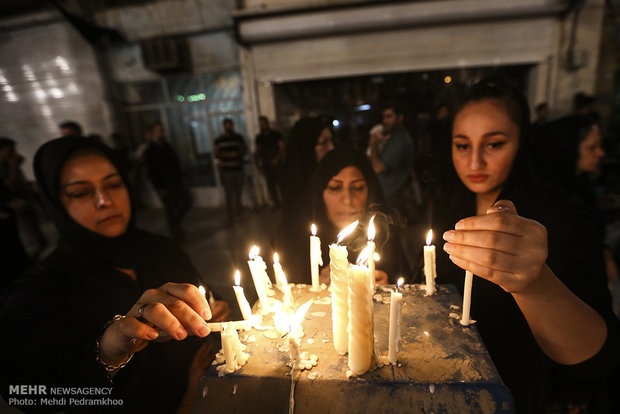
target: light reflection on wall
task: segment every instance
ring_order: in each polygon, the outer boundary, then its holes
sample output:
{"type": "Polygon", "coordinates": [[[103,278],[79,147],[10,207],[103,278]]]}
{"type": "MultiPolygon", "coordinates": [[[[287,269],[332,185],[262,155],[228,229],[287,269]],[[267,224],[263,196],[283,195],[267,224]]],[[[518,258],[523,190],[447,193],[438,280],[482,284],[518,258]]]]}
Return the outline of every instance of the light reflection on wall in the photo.
{"type": "Polygon", "coordinates": [[[0,88],[4,93],[7,101],[12,102],[16,102],[20,100],[14,92],[13,88],[9,83],[4,74],[4,70],[0,70],[0,88]]]}

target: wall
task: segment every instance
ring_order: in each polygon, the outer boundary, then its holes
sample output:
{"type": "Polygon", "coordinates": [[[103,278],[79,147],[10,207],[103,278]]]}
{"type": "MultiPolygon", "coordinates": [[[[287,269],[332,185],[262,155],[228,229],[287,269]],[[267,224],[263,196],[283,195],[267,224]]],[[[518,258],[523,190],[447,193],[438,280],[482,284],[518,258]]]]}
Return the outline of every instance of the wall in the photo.
{"type": "Polygon", "coordinates": [[[9,136],[18,141],[18,149],[27,159],[23,169],[28,178],[32,178],[31,161],[37,148],[47,140],[59,136],[58,123],[70,118],[83,125],[85,133],[99,133],[107,136],[113,131],[95,55],[91,48],[72,27],[60,19],[50,22],[21,29],[12,29],[0,25],[0,109],[3,119],[0,129],[0,135],[9,136]]]}

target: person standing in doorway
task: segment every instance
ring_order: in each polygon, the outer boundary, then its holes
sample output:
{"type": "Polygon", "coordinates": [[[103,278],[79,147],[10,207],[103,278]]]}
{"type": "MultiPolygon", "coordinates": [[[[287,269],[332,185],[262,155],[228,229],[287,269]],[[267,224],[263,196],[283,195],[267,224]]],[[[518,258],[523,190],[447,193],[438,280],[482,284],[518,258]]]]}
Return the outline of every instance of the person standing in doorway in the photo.
{"type": "Polygon", "coordinates": [[[280,165],[284,150],[284,143],[281,132],[271,129],[269,121],[266,116],[259,116],[260,133],[256,137],[255,143],[256,143],[255,161],[259,169],[265,177],[267,184],[270,197],[274,207],[280,206],[280,192],[279,188],[280,170],[280,165]]]}
{"type": "Polygon", "coordinates": [[[235,132],[233,120],[226,117],[223,121],[224,133],[215,140],[215,155],[218,161],[221,179],[225,194],[228,219],[228,225],[232,225],[236,217],[240,215],[241,211],[241,199],[244,177],[243,170],[244,156],[246,152],[246,146],[243,136],[235,132]]]}
{"type": "Polygon", "coordinates": [[[384,107],[382,114],[382,130],[375,132],[370,138],[371,155],[370,159],[373,169],[379,178],[388,206],[393,209],[400,209],[403,202],[402,191],[410,182],[414,159],[413,140],[404,126],[404,113],[397,105],[392,104],[384,107]]]}
{"type": "Polygon", "coordinates": [[[176,153],[166,139],[164,128],[161,122],[156,122],[149,127],[149,132],[146,136],[149,142],[143,154],[143,158],[146,165],[149,178],[159,197],[166,211],[166,217],[171,235],[178,241],[182,241],[186,235],[180,222],[192,205],[192,199],[190,191],[184,181],[184,174],[176,153]]]}

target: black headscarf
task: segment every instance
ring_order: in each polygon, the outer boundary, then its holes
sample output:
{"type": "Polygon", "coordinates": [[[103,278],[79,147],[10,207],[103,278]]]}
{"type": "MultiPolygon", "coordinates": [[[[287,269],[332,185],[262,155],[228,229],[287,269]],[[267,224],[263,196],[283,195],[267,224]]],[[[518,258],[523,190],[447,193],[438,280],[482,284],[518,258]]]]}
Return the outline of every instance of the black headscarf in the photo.
{"type": "Polygon", "coordinates": [[[284,169],[284,180],[282,190],[283,192],[284,204],[289,206],[294,203],[300,191],[307,183],[310,176],[317,166],[316,153],[316,147],[320,133],[330,125],[326,122],[318,118],[309,117],[298,120],[293,127],[289,135],[287,142],[286,159],[284,169]]]}
{"type": "Polygon", "coordinates": [[[377,250],[382,258],[378,269],[385,265],[386,270],[394,269],[393,274],[402,273],[402,248],[389,248],[398,252],[391,252],[386,256],[382,250],[386,242],[395,238],[391,234],[392,220],[387,214],[384,196],[377,178],[365,154],[349,149],[334,149],[325,155],[310,178],[309,183],[305,188],[306,192],[297,205],[290,211],[285,211],[283,221],[279,227],[275,239],[275,247],[280,254],[290,280],[294,282],[309,283],[309,238],[311,222],[317,225],[320,239],[324,264],[329,264],[328,246],[335,241],[340,230],[327,217],[325,205],[323,199],[323,193],[329,181],[345,167],[354,166],[360,170],[368,187],[368,197],[365,211],[355,232],[347,237],[342,244],[347,246],[349,253],[349,260],[354,262],[367,242],[367,226],[371,217],[375,214],[376,242],[377,250]]]}
{"type": "Polygon", "coordinates": [[[149,234],[137,229],[131,219],[124,234],[114,237],[107,237],[87,229],[72,219],[62,204],[60,198],[60,177],[64,164],[78,151],[92,151],[100,154],[109,160],[116,168],[127,187],[128,181],[109,147],[95,140],[85,138],[69,137],[63,137],[49,141],[39,148],[34,158],[33,167],[38,186],[40,198],[44,207],[54,222],[60,234],[59,249],[67,249],[100,259],[116,267],[134,269],[140,266],[142,260],[146,260],[151,238],[149,234]]]}
{"type": "Polygon", "coordinates": [[[579,156],[579,147],[581,143],[596,124],[595,120],[591,117],[583,115],[573,115],[550,122],[539,128],[533,138],[535,166],[540,175],[551,182],[571,182],[577,178],[576,168],[579,156]]]}
{"type": "Polygon", "coordinates": [[[374,222],[376,227],[380,227],[377,232],[379,238],[377,242],[386,240],[389,232],[388,227],[389,223],[385,199],[379,182],[366,156],[358,151],[344,149],[335,149],[327,153],[316,169],[310,180],[309,188],[311,197],[306,204],[311,208],[309,215],[312,221],[321,226],[321,232],[325,241],[333,242],[340,230],[328,220],[325,205],[323,198],[323,193],[330,180],[344,168],[352,166],[358,168],[363,176],[368,188],[368,195],[365,212],[362,217],[355,233],[347,238],[347,245],[352,247],[353,244],[365,244],[367,240],[365,235],[368,223],[372,215],[377,215],[374,222]]]}

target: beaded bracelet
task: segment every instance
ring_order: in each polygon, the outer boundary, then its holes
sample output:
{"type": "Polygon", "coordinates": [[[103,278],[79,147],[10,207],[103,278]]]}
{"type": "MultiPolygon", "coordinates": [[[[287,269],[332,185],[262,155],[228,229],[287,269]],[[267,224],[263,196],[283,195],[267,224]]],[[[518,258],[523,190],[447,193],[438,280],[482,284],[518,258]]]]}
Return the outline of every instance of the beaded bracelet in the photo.
{"type": "MultiPolygon", "coordinates": [[[[109,372],[115,371],[121,369],[127,365],[133,357],[134,353],[129,354],[126,360],[117,365],[112,365],[103,360],[100,351],[100,337],[96,341],[96,360],[99,364],[103,366],[106,371],[109,372]]],[[[112,324],[117,321],[125,318],[125,315],[116,315],[109,321],[105,324],[102,330],[102,334],[112,324]]]]}

